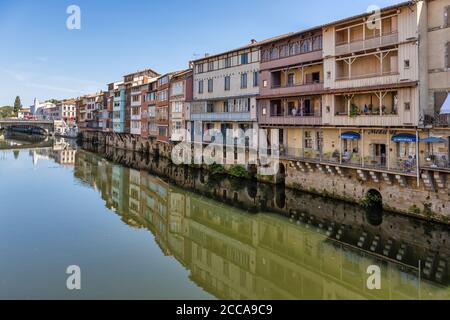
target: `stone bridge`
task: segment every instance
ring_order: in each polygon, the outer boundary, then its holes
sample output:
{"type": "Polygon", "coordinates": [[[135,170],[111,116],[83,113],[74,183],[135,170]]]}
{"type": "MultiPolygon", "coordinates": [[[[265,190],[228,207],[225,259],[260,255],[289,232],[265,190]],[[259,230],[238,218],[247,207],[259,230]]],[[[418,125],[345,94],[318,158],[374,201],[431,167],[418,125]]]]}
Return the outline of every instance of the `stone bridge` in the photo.
{"type": "Polygon", "coordinates": [[[23,132],[32,133],[38,133],[47,135],[54,133],[55,123],[53,120],[31,120],[9,119],[0,119],[0,129],[12,129],[23,132]]]}

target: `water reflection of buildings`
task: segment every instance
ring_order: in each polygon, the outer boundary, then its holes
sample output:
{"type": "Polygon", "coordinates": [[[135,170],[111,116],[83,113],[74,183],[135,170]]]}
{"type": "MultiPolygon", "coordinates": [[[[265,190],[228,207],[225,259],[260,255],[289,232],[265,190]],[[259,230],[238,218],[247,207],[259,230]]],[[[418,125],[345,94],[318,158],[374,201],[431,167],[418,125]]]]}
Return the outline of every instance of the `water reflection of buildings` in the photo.
{"type": "Polygon", "coordinates": [[[125,222],[134,227],[147,228],[154,236],[164,254],[173,256],[186,268],[190,270],[190,279],[218,298],[235,299],[355,299],[376,298],[389,299],[450,298],[447,282],[448,232],[442,227],[428,225],[422,222],[392,215],[383,216],[383,223],[370,225],[358,207],[342,203],[336,203],[309,195],[292,194],[288,191],[276,190],[272,187],[240,184],[227,180],[214,181],[210,178],[189,172],[183,167],[174,168],[163,162],[133,159],[133,155],[126,154],[118,155],[123,163],[134,162],[135,167],[151,166],[152,171],[165,171],[174,183],[170,183],[148,173],[149,168],[137,170],[113,164],[94,154],[82,151],[76,154],[75,175],[84,182],[100,190],[108,207],[115,209],[125,222]],[[378,258],[383,270],[382,291],[371,291],[366,288],[366,268],[378,258]],[[419,283],[415,266],[416,259],[423,259],[425,269],[427,263],[432,265],[430,269],[430,281],[419,283]],[[289,216],[290,220],[275,214],[251,214],[227,205],[231,203],[259,210],[265,209],[289,216]],[[391,253],[385,256],[380,254],[385,248],[391,242],[391,253]],[[437,278],[439,267],[444,269],[442,276],[437,278]],[[184,189],[195,189],[197,193],[189,192],[184,189]],[[427,260],[427,256],[433,256],[433,261],[427,260]],[[404,255],[398,256],[403,249],[404,255]]]}
{"type": "Polygon", "coordinates": [[[49,160],[51,159],[61,165],[72,166],[75,164],[75,156],[77,152],[76,148],[75,148],[70,144],[64,141],[55,141],[52,147],[38,148],[31,148],[29,151],[30,156],[32,157],[33,163],[35,166],[41,160],[49,160]]]}

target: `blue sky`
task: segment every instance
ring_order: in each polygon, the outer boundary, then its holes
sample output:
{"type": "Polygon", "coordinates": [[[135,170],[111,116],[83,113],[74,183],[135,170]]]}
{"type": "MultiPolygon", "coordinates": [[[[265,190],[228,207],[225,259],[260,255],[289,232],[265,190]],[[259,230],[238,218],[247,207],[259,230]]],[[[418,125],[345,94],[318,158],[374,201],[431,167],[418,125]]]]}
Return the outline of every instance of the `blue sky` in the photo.
{"type": "Polygon", "coordinates": [[[371,5],[386,6],[401,2],[401,0],[317,0],[313,1],[295,0],[228,0],[224,1],[208,0],[129,0],[125,1],[107,0],[0,0],[0,38],[2,43],[0,53],[0,105],[12,105],[16,95],[20,95],[25,106],[29,106],[35,97],[42,99],[74,97],[104,89],[107,83],[120,80],[122,75],[140,69],[151,68],[161,73],[186,68],[189,61],[206,53],[216,53],[240,46],[249,42],[252,38],[260,40],[285,33],[300,30],[363,12],[371,5]],[[66,29],[67,7],[74,4],[81,8],[81,30],[70,30],[66,29]]]}

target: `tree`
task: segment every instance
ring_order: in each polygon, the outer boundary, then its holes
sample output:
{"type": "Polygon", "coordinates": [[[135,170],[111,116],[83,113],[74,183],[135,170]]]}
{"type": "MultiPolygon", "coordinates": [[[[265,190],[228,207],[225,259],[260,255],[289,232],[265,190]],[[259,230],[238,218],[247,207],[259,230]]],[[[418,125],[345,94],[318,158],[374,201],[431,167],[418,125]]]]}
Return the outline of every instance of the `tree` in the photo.
{"type": "Polygon", "coordinates": [[[14,109],[13,109],[15,114],[17,115],[17,114],[20,110],[21,108],[22,110],[22,106],[21,101],[19,96],[17,96],[14,103],[14,109]]]}
{"type": "Polygon", "coordinates": [[[12,117],[13,115],[13,107],[11,106],[2,106],[4,107],[0,107],[0,118],[5,118],[12,117]]]}

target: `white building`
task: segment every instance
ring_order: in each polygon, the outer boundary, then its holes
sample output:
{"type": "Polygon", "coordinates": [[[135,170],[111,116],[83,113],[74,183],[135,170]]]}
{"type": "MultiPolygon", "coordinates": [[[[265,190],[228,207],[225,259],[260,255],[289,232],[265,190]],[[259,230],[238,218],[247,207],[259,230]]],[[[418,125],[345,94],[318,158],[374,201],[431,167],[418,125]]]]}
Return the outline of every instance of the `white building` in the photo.
{"type": "Polygon", "coordinates": [[[205,57],[192,62],[193,70],[193,101],[189,115],[191,138],[199,133],[201,124],[202,131],[206,132],[212,129],[219,130],[225,138],[227,129],[255,129],[254,143],[257,143],[256,134],[258,127],[257,121],[256,98],[259,93],[260,51],[260,43],[253,40],[249,45],[223,53],[205,57]]]}

